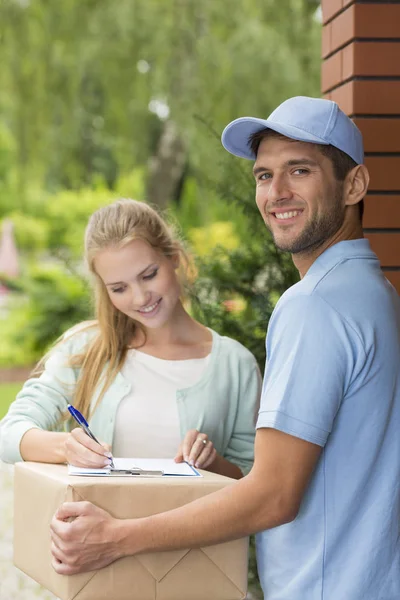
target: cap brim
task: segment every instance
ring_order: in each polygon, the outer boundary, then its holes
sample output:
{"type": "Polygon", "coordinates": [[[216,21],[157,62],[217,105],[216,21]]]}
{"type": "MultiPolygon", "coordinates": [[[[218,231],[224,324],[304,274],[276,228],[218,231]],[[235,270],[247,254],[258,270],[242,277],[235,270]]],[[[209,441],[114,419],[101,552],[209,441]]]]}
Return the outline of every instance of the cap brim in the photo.
{"type": "Polygon", "coordinates": [[[266,120],[253,117],[242,117],[233,121],[226,126],[221,137],[222,144],[227,151],[236,156],[251,160],[255,160],[256,156],[251,150],[249,143],[249,139],[251,135],[266,128],[270,129],[288,138],[300,141],[327,145],[326,141],[308,132],[292,126],[275,122],[271,120],[266,120]]]}

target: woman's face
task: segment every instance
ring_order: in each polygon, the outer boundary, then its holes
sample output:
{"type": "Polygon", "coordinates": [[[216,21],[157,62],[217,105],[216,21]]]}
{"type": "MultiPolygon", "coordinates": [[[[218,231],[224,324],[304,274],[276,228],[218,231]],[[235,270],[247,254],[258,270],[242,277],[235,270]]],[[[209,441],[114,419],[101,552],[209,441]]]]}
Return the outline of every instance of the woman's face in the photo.
{"type": "Polygon", "coordinates": [[[118,310],[140,323],[146,328],[158,328],[168,323],[173,317],[179,302],[181,291],[176,271],[179,265],[179,256],[169,258],[143,240],[138,239],[132,241],[122,248],[109,248],[99,252],[94,261],[94,268],[106,287],[111,301],[118,310]]]}

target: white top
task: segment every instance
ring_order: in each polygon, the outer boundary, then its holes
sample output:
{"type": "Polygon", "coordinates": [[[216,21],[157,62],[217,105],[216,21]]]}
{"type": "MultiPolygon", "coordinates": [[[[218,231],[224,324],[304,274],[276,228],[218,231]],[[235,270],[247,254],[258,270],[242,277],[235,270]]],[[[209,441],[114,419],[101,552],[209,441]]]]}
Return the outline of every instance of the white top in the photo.
{"type": "Polygon", "coordinates": [[[179,360],[166,360],[155,357],[136,350],[129,350],[121,372],[124,377],[131,383],[131,392],[122,399],[117,410],[115,425],[115,433],[113,443],[113,454],[117,457],[154,457],[173,458],[176,454],[181,440],[180,427],[176,397],[176,390],[193,386],[200,379],[207,364],[210,354],[206,358],[179,360]]]}

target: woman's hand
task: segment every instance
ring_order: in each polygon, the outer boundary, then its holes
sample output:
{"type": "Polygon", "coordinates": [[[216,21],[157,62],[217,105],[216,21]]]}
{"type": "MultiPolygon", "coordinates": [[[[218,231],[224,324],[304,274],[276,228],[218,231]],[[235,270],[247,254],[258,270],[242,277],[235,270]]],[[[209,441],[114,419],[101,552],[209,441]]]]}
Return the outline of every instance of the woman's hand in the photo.
{"type": "Polygon", "coordinates": [[[93,440],[80,428],[74,428],[66,438],[64,443],[65,459],[69,464],[80,467],[93,468],[101,468],[110,464],[110,456],[111,458],[110,447],[106,444],[98,444],[93,440]]]}
{"type": "Polygon", "coordinates": [[[177,463],[185,461],[197,468],[207,469],[215,460],[217,457],[217,452],[214,447],[212,441],[208,439],[207,434],[202,433],[194,429],[188,431],[178,450],[178,452],[174,459],[177,463]]]}

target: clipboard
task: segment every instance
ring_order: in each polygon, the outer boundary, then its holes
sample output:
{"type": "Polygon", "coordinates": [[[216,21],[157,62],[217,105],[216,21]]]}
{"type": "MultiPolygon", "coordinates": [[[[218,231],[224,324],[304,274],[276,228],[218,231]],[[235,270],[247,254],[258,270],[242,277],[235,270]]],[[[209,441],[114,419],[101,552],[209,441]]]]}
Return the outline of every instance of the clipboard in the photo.
{"type": "Polygon", "coordinates": [[[123,469],[111,468],[108,473],[109,476],[135,476],[156,477],[160,477],[164,476],[164,470],[156,470],[142,469],[138,467],[133,467],[129,469],[123,469]]]}
{"type": "Polygon", "coordinates": [[[201,473],[194,467],[185,462],[179,463],[175,463],[174,459],[156,458],[118,458],[114,457],[114,468],[109,466],[95,469],[78,467],[72,465],[68,465],[68,472],[71,476],[114,477],[127,477],[131,476],[136,477],[202,477],[201,473]]]}

